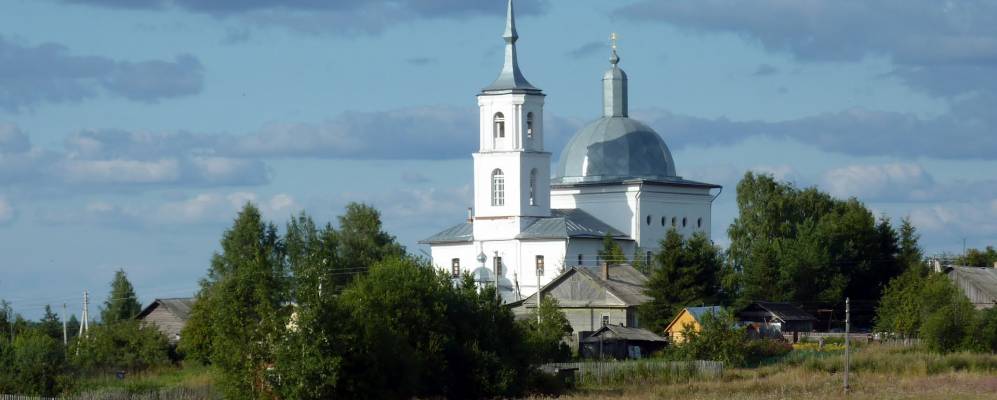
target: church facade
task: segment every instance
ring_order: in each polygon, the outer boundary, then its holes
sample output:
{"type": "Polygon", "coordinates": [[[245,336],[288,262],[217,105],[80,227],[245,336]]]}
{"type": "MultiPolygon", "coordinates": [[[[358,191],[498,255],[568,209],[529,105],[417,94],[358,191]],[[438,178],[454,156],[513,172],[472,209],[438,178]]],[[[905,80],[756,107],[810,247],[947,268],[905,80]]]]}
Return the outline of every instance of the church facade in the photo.
{"type": "Polygon", "coordinates": [[[430,245],[433,265],[456,276],[470,272],[481,284],[496,284],[504,301],[511,302],[526,298],[571,266],[596,268],[603,261],[622,263],[633,260],[599,260],[597,254],[606,235],[619,243],[626,254],[649,259],[669,228],[688,236],[698,231],[710,235],[711,205],[721,186],[686,180],[677,175],[670,151],[658,132],[628,116],[628,77],[620,67],[614,43],[610,67],[603,77],[603,116],[579,130],[561,152],[557,166],[551,171],[551,153],[544,148],[543,110],[545,94],[526,80],[518,65],[516,49],[517,35],[512,0],[509,1],[505,33],[505,63],[497,79],[477,95],[480,116],[479,149],[473,155],[474,201],[467,220],[419,242],[430,245]]]}

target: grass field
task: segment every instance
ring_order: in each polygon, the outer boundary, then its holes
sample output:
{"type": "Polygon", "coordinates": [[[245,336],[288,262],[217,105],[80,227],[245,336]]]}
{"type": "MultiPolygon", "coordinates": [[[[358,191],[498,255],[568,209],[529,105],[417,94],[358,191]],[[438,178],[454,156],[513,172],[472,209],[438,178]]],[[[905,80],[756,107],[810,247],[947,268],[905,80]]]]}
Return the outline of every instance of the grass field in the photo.
{"type": "Polygon", "coordinates": [[[570,399],[598,399],[605,398],[648,399],[842,399],[997,399],[997,355],[960,353],[945,355],[930,354],[916,349],[885,347],[871,345],[853,352],[850,379],[851,392],[846,396],[842,388],[843,354],[823,355],[791,356],[782,361],[761,368],[727,370],[722,379],[706,380],[693,380],[669,384],[653,384],[636,387],[583,387],[573,394],[561,398],[570,399]]]}

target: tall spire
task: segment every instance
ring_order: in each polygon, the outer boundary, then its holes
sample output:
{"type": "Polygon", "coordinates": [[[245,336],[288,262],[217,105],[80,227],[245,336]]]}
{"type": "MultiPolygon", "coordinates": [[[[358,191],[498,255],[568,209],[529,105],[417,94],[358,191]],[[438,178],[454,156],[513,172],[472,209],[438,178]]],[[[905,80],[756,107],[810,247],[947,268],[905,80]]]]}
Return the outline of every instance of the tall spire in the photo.
{"type": "Polygon", "coordinates": [[[513,0],[508,0],[506,28],[503,36],[505,43],[505,60],[502,71],[496,80],[490,85],[482,90],[486,92],[495,91],[516,90],[534,92],[539,92],[540,90],[529,83],[523,75],[518,65],[517,53],[515,44],[518,39],[518,34],[516,30],[514,13],[513,0]]]}
{"type": "Polygon", "coordinates": [[[603,95],[604,117],[628,117],[628,79],[626,74],[618,65],[620,59],[617,53],[617,37],[616,33],[612,33],[610,37],[612,44],[612,50],[610,60],[612,67],[604,73],[603,82],[604,91],[603,95]]]}

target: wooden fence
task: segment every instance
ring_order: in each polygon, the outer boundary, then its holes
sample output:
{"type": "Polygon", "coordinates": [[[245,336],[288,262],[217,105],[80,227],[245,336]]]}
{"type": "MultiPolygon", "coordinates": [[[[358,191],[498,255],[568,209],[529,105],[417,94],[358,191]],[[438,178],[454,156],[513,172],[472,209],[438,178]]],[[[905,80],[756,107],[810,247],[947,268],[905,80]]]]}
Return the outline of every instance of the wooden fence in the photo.
{"type": "Polygon", "coordinates": [[[654,382],[699,379],[720,378],[723,373],[723,362],[702,360],[694,361],[671,361],[647,359],[641,360],[611,361],[594,361],[563,363],[550,363],[542,365],[540,369],[549,372],[555,372],[559,370],[574,370],[577,382],[582,385],[591,384],[599,385],[609,383],[640,384],[654,382]]]}
{"type": "Polygon", "coordinates": [[[167,389],[163,389],[158,391],[141,393],[129,393],[123,390],[111,390],[89,391],[69,396],[57,397],[42,397],[4,394],[0,394],[0,400],[189,400],[222,399],[211,387],[205,386],[206,387],[189,388],[183,387],[167,389]]]}

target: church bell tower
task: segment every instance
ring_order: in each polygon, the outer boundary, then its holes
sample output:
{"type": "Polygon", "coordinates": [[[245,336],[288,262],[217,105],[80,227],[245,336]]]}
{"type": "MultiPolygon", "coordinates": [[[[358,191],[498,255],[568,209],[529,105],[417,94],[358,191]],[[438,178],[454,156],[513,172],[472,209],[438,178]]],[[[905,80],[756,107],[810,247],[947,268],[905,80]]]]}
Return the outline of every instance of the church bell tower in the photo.
{"type": "Polygon", "coordinates": [[[525,79],[518,65],[516,47],[517,38],[512,0],[508,1],[506,29],[503,36],[505,43],[505,63],[497,79],[477,96],[480,113],[480,144],[478,152],[474,153],[474,236],[476,240],[489,239],[511,239],[537,218],[550,216],[550,153],[543,151],[543,114],[544,94],[525,79]]]}

